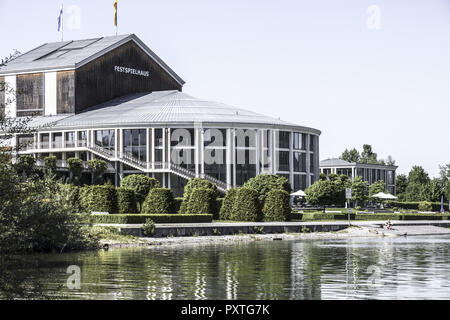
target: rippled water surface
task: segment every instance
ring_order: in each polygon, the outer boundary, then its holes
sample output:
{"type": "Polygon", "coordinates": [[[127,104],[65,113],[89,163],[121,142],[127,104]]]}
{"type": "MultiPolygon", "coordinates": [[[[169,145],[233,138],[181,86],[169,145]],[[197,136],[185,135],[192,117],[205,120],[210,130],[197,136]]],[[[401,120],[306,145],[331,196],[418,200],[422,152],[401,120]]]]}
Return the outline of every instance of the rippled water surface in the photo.
{"type": "Polygon", "coordinates": [[[423,238],[412,237],[408,238],[323,240],[257,242],[143,249],[125,249],[76,254],[35,256],[33,268],[38,268],[45,276],[46,291],[60,297],[80,299],[371,299],[450,299],[450,237],[423,238]],[[70,265],[80,266],[81,274],[81,290],[68,290],[66,285],[69,275],[65,272],[70,265]]]}

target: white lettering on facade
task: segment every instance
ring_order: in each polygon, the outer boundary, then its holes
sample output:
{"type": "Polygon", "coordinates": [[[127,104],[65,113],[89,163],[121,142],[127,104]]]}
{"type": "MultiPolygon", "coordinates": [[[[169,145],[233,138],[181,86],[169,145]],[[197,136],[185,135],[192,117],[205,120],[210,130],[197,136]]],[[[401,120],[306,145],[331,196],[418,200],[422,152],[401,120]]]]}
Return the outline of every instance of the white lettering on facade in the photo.
{"type": "Polygon", "coordinates": [[[123,67],[119,66],[115,66],[114,68],[115,72],[118,72],[128,74],[136,75],[141,76],[148,77],[150,76],[150,72],[148,71],[138,70],[131,68],[123,67]]]}

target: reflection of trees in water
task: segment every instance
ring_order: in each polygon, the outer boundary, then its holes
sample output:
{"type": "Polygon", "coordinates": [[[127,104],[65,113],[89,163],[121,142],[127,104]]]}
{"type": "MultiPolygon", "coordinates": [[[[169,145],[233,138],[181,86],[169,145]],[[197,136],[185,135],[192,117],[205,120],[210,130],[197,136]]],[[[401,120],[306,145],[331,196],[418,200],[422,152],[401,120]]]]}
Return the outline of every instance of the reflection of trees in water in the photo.
{"type": "Polygon", "coordinates": [[[51,280],[55,276],[42,270],[38,259],[28,256],[22,256],[0,255],[0,299],[5,300],[28,300],[32,299],[34,300],[63,298],[59,293],[61,286],[55,285],[51,280]]]}

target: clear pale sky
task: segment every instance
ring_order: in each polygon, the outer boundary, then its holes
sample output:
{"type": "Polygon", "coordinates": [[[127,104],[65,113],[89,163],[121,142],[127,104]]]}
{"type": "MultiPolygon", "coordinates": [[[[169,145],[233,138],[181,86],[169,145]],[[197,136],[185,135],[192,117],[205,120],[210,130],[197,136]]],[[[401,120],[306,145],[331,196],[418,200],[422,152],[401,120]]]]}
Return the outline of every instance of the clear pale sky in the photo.
{"type": "MultiPolygon", "coordinates": [[[[399,166],[399,173],[407,173],[413,165],[421,165],[433,176],[438,175],[438,164],[450,163],[450,85],[450,0],[282,0],[278,1],[254,0],[169,0],[159,1],[119,0],[119,34],[135,33],[186,81],[184,92],[194,96],[230,104],[321,130],[321,159],[339,156],[345,148],[361,147],[368,142],[382,159],[391,154],[399,166]],[[380,13],[380,29],[369,28],[366,21],[374,16],[366,11],[372,5],[376,5],[380,13]]],[[[0,0],[0,25],[1,29],[0,56],[5,56],[14,49],[25,52],[41,44],[61,40],[57,30],[57,19],[62,2],[65,9],[65,40],[89,38],[115,34],[113,0],[77,1],[18,1],[0,0]],[[80,9],[79,19],[68,11],[72,4],[80,9]]]]}

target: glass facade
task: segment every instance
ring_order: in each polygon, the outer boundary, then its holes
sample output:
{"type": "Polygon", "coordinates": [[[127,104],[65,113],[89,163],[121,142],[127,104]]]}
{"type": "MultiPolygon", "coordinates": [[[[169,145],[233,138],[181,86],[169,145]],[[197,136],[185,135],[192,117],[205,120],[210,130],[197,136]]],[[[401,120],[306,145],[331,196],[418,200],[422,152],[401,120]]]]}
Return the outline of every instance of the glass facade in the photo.
{"type": "Polygon", "coordinates": [[[114,151],[115,147],[115,130],[98,130],[96,131],[95,132],[95,145],[96,145],[102,148],[110,151],[114,151]]]}
{"type": "Polygon", "coordinates": [[[128,155],[131,155],[132,157],[141,161],[147,161],[147,144],[146,129],[135,129],[131,130],[123,130],[123,152],[128,155]]]}

